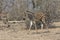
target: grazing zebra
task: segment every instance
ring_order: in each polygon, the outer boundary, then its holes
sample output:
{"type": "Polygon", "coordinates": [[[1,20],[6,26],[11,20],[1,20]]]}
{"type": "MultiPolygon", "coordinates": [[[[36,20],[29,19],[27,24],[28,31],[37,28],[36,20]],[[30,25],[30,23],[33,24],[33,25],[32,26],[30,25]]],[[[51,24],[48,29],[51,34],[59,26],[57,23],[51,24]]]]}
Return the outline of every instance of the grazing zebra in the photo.
{"type": "Polygon", "coordinates": [[[30,31],[33,24],[35,24],[35,28],[37,32],[36,21],[41,21],[43,23],[40,25],[42,30],[44,26],[45,28],[49,29],[48,28],[46,21],[46,15],[42,13],[44,12],[33,13],[29,11],[24,12],[27,13],[26,14],[25,17],[26,15],[26,20],[29,20],[30,22],[29,31],[30,31]],[[25,12],[30,12],[28,13],[25,12]]]}

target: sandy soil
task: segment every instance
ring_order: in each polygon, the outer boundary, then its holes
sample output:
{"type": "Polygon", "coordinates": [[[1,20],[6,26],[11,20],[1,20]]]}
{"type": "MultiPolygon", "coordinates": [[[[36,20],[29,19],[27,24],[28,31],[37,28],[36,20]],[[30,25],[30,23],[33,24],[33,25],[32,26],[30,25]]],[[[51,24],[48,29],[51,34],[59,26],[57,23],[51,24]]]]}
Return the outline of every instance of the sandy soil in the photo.
{"type": "Polygon", "coordinates": [[[46,31],[46,29],[42,30],[40,30],[39,28],[38,33],[34,30],[31,30],[29,33],[31,34],[27,34],[28,32],[28,30],[22,30],[18,27],[22,27],[24,25],[19,26],[15,26],[17,27],[13,26],[9,28],[7,28],[0,30],[0,40],[60,40],[60,28],[49,28],[49,32],[46,31]]]}

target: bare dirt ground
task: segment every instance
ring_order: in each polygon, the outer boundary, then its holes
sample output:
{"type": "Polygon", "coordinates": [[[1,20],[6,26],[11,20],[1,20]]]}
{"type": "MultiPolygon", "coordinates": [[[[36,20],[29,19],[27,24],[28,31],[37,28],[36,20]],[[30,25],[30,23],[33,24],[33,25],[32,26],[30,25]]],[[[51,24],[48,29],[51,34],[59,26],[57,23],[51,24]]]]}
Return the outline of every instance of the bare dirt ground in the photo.
{"type": "MultiPolygon", "coordinates": [[[[60,40],[60,28],[49,28],[49,32],[46,32],[46,29],[43,30],[40,30],[39,28],[38,33],[37,34],[35,30],[32,30],[30,31],[30,34],[27,34],[28,33],[28,30],[25,30],[25,29],[24,30],[23,29],[21,30],[20,27],[23,27],[23,24],[20,24],[20,26],[16,26],[16,25],[15,26],[11,26],[10,28],[5,28],[5,29],[3,29],[4,27],[0,30],[0,40],[60,40]],[[16,26],[16,27],[15,27],[16,26]]],[[[54,25],[56,25],[55,23],[54,25]]],[[[58,25],[59,25],[59,24],[58,25]]]]}

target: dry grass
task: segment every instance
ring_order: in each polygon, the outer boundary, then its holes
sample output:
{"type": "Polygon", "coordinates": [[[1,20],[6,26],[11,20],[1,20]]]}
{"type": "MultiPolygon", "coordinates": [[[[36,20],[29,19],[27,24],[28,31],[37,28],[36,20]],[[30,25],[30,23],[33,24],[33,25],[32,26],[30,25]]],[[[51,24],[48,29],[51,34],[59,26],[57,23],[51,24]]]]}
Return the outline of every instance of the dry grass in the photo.
{"type": "MultiPolygon", "coordinates": [[[[38,32],[37,34],[35,30],[31,30],[29,35],[28,33],[27,35],[28,31],[29,30],[21,30],[21,28],[19,28],[24,26],[24,24],[20,24],[17,26],[12,26],[8,28],[2,29],[4,30],[0,30],[0,40],[60,40],[60,28],[53,28],[48,30],[51,32],[46,32],[46,29],[42,30],[38,30],[38,32]]],[[[58,25],[59,25],[59,24],[58,23],[58,25]]]]}

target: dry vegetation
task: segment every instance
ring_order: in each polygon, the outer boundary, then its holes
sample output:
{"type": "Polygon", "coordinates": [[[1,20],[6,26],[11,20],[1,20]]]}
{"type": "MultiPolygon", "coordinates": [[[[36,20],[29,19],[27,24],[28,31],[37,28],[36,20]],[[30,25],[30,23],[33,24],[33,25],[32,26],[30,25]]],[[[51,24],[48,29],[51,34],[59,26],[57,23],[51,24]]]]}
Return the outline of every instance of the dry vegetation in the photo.
{"type": "MultiPolygon", "coordinates": [[[[2,26],[2,29],[0,29],[0,40],[60,40],[60,28],[57,27],[59,26],[55,27],[57,28],[49,28],[49,32],[46,32],[46,29],[42,30],[39,29],[37,34],[35,30],[31,30],[29,35],[28,33],[27,35],[28,31],[29,30],[24,29],[25,25],[24,23],[19,23],[21,24],[15,23],[17,24],[12,24],[11,27],[7,28],[5,27],[7,26],[2,26]]],[[[59,22],[57,22],[57,25],[58,25],[60,24],[59,22]],[[58,24],[58,23],[59,23],[59,24],[58,24]]],[[[56,26],[56,23],[53,23],[53,26],[55,24],[56,26]]],[[[0,27],[1,27],[1,26],[0,25],[0,27]]]]}
{"type": "Polygon", "coordinates": [[[8,25],[3,23],[3,21],[1,21],[0,22],[0,40],[60,40],[60,27],[59,29],[60,25],[60,0],[32,0],[34,1],[30,0],[0,0],[0,20],[1,20],[1,13],[7,13],[8,15],[7,14],[7,19],[11,21],[13,20],[14,21],[19,21],[23,19],[24,15],[24,11],[29,10],[35,13],[37,11],[43,11],[41,12],[46,13],[47,17],[48,20],[46,20],[50,23],[51,21],[52,25],[50,25],[49,30],[49,32],[46,32],[46,29],[42,30],[38,29],[38,33],[37,34],[35,30],[31,30],[29,35],[28,33],[27,35],[28,31],[28,30],[25,29],[26,27],[25,23],[18,23],[12,24],[14,23],[10,24],[10,27],[8,27],[8,25]],[[58,21],[58,22],[57,23],[57,21],[58,21]]]}

